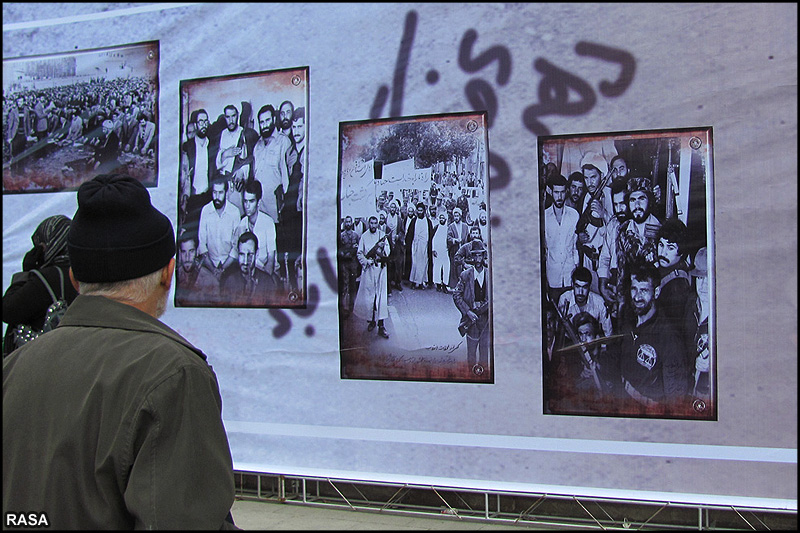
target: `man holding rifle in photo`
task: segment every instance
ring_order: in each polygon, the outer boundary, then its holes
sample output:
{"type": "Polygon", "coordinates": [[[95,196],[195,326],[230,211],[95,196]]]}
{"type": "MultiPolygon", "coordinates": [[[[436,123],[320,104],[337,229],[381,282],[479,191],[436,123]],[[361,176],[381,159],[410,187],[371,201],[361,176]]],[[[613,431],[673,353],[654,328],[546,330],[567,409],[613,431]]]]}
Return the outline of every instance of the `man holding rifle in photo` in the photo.
{"type": "Polygon", "coordinates": [[[367,331],[371,332],[375,328],[377,320],[378,334],[382,337],[388,339],[389,335],[385,327],[384,321],[388,316],[388,286],[386,262],[390,252],[387,236],[378,231],[378,217],[373,215],[368,218],[368,230],[362,234],[358,245],[357,256],[359,262],[362,266],[362,272],[353,310],[353,314],[368,321],[367,331]]]}

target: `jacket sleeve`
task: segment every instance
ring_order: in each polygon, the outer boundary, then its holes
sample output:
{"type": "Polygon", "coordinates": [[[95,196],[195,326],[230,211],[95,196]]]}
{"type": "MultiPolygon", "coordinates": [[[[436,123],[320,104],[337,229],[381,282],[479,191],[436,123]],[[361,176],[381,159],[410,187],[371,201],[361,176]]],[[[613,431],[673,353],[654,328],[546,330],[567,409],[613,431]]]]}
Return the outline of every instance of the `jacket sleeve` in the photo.
{"type": "Polygon", "coordinates": [[[466,316],[471,307],[470,303],[465,300],[465,291],[467,290],[466,285],[469,281],[469,273],[466,271],[459,274],[457,284],[453,294],[454,303],[461,313],[462,317],[466,316]]]}
{"type": "Polygon", "coordinates": [[[129,477],[124,492],[126,506],[134,518],[136,529],[220,529],[230,525],[225,520],[234,501],[234,480],[229,445],[221,417],[221,400],[216,379],[211,370],[195,365],[186,365],[154,386],[146,397],[131,429],[130,442],[131,457],[129,477]]]}

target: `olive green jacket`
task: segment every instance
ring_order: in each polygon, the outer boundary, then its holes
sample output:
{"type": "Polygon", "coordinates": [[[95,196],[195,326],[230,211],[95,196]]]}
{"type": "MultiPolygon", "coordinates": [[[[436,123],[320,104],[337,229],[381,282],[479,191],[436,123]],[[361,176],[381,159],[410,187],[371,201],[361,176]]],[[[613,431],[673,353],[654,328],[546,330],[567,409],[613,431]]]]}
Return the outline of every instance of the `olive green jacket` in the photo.
{"type": "Polygon", "coordinates": [[[204,354],[163,323],[138,309],[100,296],[80,296],[71,304],[59,327],[17,350],[3,361],[3,513],[45,513],[51,529],[218,529],[232,526],[225,521],[234,500],[234,480],[229,445],[221,417],[221,400],[217,379],[204,354]]]}

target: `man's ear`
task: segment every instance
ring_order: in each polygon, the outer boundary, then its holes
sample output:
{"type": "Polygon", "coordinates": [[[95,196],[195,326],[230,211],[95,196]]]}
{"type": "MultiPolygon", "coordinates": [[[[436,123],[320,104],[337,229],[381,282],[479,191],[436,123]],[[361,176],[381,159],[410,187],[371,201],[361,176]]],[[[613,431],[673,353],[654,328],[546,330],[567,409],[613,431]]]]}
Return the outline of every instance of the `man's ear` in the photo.
{"type": "Polygon", "coordinates": [[[172,257],[167,265],[162,269],[161,278],[161,284],[165,286],[165,287],[168,292],[171,286],[174,274],[175,264],[175,259],[176,258],[172,257]]]}
{"type": "Polygon", "coordinates": [[[71,282],[73,286],[77,292],[80,292],[80,288],[79,283],[76,279],[73,272],[72,267],[70,267],[69,270],[69,277],[71,282]]]}

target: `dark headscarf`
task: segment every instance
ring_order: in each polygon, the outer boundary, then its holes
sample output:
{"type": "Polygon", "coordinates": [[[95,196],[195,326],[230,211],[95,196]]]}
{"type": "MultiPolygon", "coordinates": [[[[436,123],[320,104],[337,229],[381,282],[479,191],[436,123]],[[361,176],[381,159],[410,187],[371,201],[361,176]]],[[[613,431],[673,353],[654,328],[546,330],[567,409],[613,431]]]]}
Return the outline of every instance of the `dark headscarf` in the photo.
{"type": "Polygon", "coordinates": [[[69,264],[69,259],[67,249],[67,237],[71,223],[71,219],[63,215],[56,215],[47,218],[40,223],[31,238],[35,248],[40,248],[41,257],[40,268],[58,264],[69,264]]]}

